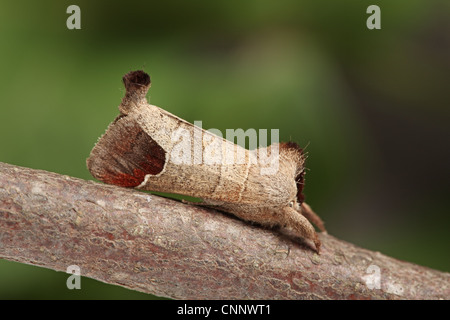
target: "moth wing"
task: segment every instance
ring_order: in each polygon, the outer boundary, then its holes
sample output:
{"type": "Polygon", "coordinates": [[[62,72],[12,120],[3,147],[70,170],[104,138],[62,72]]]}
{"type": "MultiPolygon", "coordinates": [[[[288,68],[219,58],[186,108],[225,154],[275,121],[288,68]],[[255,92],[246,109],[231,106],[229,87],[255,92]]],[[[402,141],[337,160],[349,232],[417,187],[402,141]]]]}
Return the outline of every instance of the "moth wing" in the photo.
{"type": "Polygon", "coordinates": [[[266,155],[270,154],[271,164],[261,164],[261,149],[250,151],[237,145],[232,142],[194,125],[156,106],[152,106],[154,115],[159,112],[159,116],[146,114],[140,120],[147,133],[162,144],[167,152],[167,164],[162,174],[158,176],[149,176],[144,184],[139,187],[148,190],[155,190],[189,195],[207,200],[232,203],[243,203],[261,207],[285,205],[294,199],[298,190],[297,185],[299,172],[303,172],[303,164],[304,160],[301,150],[296,144],[288,143],[283,143],[276,147],[263,148],[266,155]],[[176,161],[176,158],[184,158],[177,154],[178,148],[182,141],[172,138],[168,142],[169,133],[180,131],[186,132],[188,137],[186,145],[180,149],[188,150],[187,161],[176,161]],[[267,175],[267,168],[276,163],[275,169],[267,175]],[[157,137],[164,131],[168,133],[165,137],[157,137]],[[155,118],[163,121],[154,122],[155,118]]]}
{"type": "Polygon", "coordinates": [[[103,182],[124,187],[136,187],[141,184],[147,174],[158,174],[163,170],[166,159],[166,153],[164,149],[148,135],[143,131],[136,120],[131,114],[127,116],[120,116],[110,124],[104,135],[100,137],[97,143],[92,150],[87,162],[87,166],[92,175],[97,179],[103,182]]]}

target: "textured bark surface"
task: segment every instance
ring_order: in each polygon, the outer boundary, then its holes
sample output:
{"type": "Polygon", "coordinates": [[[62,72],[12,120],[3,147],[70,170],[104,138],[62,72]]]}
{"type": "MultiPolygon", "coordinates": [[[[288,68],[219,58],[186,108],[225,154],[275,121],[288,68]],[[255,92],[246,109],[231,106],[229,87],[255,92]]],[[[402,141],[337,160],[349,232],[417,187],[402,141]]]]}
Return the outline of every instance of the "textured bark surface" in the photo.
{"type": "Polygon", "coordinates": [[[273,231],[254,226],[213,210],[189,205],[137,191],[78,179],[53,173],[0,163],[0,258],[65,271],[69,265],[79,265],[83,276],[164,297],[195,299],[450,299],[450,274],[390,258],[380,253],[363,249],[325,234],[320,234],[322,245],[321,255],[317,255],[310,243],[273,231]],[[378,270],[381,288],[370,289],[371,280],[377,280],[378,270]]]}

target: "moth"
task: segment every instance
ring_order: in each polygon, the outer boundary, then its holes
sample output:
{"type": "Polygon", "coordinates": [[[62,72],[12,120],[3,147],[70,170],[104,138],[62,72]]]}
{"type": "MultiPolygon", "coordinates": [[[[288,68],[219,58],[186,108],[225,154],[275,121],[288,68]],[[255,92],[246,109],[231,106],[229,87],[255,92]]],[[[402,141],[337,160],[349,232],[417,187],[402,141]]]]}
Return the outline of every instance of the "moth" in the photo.
{"type": "Polygon", "coordinates": [[[244,220],[266,226],[287,228],[299,236],[313,241],[317,252],[319,252],[321,243],[311,221],[322,231],[326,231],[323,222],[304,201],[303,191],[305,171],[305,156],[302,149],[294,142],[276,143],[266,147],[249,150],[190,123],[158,107],[148,103],[146,95],[150,87],[150,77],[142,70],[130,72],[122,78],[126,91],[119,108],[119,114],[93,148],[87,161],[87,166],[93,177],[105,183],[124,187],[186,195],[202,199],[200,204],[230,213],[244,220]],[[183,138],[194,138],[188,143],[181,143],[183,138]]]}

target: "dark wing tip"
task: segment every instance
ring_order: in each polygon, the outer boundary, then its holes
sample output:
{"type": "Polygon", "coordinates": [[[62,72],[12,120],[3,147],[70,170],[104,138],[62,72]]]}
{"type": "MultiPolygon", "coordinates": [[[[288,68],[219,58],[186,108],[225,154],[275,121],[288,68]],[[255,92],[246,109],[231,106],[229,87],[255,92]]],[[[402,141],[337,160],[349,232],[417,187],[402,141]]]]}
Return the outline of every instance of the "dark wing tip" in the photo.
{"type": "Polygon", "coordinates": [[[132,71],[124,75],[122,80],[128,93],[133,93],[131,92],[136,91],[144,89],[145,91],[146,92],[150,86],[151,82],[150,77],[148,74],[141,70],[136,70],[138,71],[132,71]]]}

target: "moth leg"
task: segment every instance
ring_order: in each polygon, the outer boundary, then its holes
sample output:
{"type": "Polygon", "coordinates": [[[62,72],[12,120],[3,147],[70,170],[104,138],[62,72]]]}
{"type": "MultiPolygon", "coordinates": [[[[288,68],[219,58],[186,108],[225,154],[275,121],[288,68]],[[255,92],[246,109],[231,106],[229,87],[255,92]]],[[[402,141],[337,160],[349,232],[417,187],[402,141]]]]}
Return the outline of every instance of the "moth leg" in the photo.
{"type": "Polygon", "coordinates": [[[321,245],[321,241],[320,241],[316,232],[314,228],[307,218],[300,213],[294,209],[290,207],[286,207],[284,210],[284,214],[285,222],[286,226],[290,228],[300,236],[304,238],[312,240],[315,244],[316,250],[319,253],[321,245]]]}
{"type": "Polygon", "coordinates": [[[301,205],[301,211],[302,215],[319,228],[321,231],[326,233],[326,230],[324,226],[324,223],[320,217],[313,211],[309,205],[303,202],[301,205]]]}

